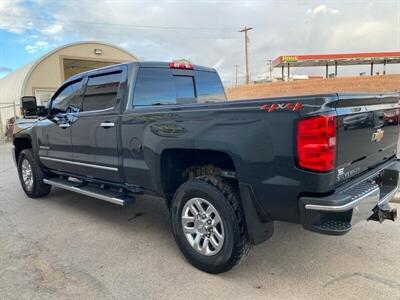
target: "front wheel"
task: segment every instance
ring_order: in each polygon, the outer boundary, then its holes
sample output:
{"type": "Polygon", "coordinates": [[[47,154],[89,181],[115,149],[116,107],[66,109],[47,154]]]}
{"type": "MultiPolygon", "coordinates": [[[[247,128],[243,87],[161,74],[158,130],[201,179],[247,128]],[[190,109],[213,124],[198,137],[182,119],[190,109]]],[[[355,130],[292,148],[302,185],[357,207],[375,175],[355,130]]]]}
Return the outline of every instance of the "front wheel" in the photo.
{"type": "Polygon", "coordinates": [[[180,249],[190,263],[196,267],[208,273],[221,273],[229,270],[239,263],[248,252],[249,246],[245,229],[244,219],[239,202],[239,198],[237,190],[234,186],[222,178],[215,176],[202,176],[190,180],[181,185],[175,193],[171,207],[171,220],[173,233],[176,241],[180,249]]]}
{"type": "Polygon", "coordinates": [[[34,158],[33,153],[31,149],[25,149],[21,151],[18,160],[18,171],[21,184],[23,189],[27,196],[34,198],[45,196],[50,192],[51,186],[46,184],[43,182],[44,174],[38,163],[34,158]]]}

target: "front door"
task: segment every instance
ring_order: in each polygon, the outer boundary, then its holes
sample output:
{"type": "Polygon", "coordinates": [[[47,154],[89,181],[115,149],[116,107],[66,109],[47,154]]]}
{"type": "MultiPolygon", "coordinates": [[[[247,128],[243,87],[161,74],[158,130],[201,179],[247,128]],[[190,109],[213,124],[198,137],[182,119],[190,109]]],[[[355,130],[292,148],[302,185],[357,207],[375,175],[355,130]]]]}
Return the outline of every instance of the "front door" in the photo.
{"type": "Polygon", "coordinates": [[[82,109],[76,121],[71,127],[71,141],[73,149],[73,160],[77,166],[76,173],[84,176],[107,181],[120,182],[121,178],[119,170],[118,134],[120,123],[120,111],[121,96],[118,92],[120,83],[124,74],[121,69],[119,71],[115,71],[89,76],[87,82],[83,98],[82,109]]]}
{"type": "Polygon", "coordinates": [[[51,103],[51,115],[48,119],[44,119],[38,122],[37,126],[39,149],[39,155],[42,162],[45,166],[52,169],[70,172],[74,170],[72,162],[71,128],[73,124],[71,117],[71,113],[81,106],[81,95],[82,79],[78,79],[63,85],[55,94],[51,103]]]}

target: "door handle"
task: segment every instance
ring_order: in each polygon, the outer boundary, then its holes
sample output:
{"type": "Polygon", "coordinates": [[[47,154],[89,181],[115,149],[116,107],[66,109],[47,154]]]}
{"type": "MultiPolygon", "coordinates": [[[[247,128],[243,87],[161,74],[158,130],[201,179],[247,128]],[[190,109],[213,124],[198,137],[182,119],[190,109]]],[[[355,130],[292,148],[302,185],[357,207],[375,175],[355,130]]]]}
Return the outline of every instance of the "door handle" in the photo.
{"type": "Polygon", "coordinates": [[[68,123],[63,123],[58,125],[60,126],[58,127],[65,129],[70,127],[70,124],[68,123]]]}
{"type": "Polygon", "coordinates": [[[110,128],[115,126],[115,123],[109,122],[104,122],[100,123],[100,126],[104,128],[110,128]]]}

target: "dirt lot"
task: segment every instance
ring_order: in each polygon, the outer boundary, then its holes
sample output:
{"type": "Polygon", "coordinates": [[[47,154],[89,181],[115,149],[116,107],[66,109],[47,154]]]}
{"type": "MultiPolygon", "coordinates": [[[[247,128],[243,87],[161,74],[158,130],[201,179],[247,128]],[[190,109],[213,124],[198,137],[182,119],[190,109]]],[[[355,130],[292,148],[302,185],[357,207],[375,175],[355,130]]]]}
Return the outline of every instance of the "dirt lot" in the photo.
{"type": "Polygon", "coordinates": [[[321,93],[344,92],[373,92],[380,93],[385,92],[400,91],[400,75],[388,75],[384,76],[346,77],[333,78],[331,79],[319,79],[298,81],[286,82],[279,82],[242,86],[228,90],[227,93],[228,98],[232,100],[243,99],[249,99],[269,97],[303,95],[321,93]]]}
{"type": "MultiPolygon", "coordinates": [[[[345,237],[324,236],[304,231],[299,225],[278,223],[273,238],[252,250],[247,260],[230,272],[215,276],[198,271],[188,264],[180,253],[171,234],[166,210],[162,202],[151,198],[140,198],[135,205],[125,208],[55,188],[48,197],[36,200],[27,198],[20,187],[16,171],[10,156],[10,145],[0,146],[0,299],[182,299],[349,299],[400,299],[400,227],[398,222],[372,223],[363,222],[345,237]]],[[[400,208],[399,203],[393,206],[400,208]]]]}

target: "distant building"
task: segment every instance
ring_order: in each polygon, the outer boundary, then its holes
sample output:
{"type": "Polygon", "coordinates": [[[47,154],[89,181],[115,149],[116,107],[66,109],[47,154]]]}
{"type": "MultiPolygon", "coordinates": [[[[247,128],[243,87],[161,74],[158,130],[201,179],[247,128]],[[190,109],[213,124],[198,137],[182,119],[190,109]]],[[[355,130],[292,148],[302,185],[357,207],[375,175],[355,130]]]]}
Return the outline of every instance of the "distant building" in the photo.
{"type": "Polygon", "coordinates": [[[0,80],[0,119],[3,126],[7,120],[15,114],[19,114],[20,100],[21,96],[36,96],[38,105],[45,105],[59,86],[68,78],[73,75],[88,70],[128,61],[138,61],[136,56],[117,46],[101,42],[91,41],[89,42],[78,42],[59,47],[30,63],[9,74],[0,80]]]}
{"type": "Polygon", "coordinates": [[[325,77],[329,79],[329,67],[334,67],[334,77],[338,77],[338,66],[347,66],[370,65],[370,75],[374,75],[374,65],[383,64],[383,75],[386,75],[386,65],[393,64],[400,64],[400,51],[395,52],[383,52],[361,53],[350,53],[328,54],[317,54],[295,55],[286,55],[278,56],[272,63],[272,68],[281,68],[282,78],[290,78],[290,72],[291,68],[300,67],[314,67],[321,66],[325,67],[325,77]],[[284,72],[285,66],[287,69],[287,76],[285,76],[284,72]]]}

